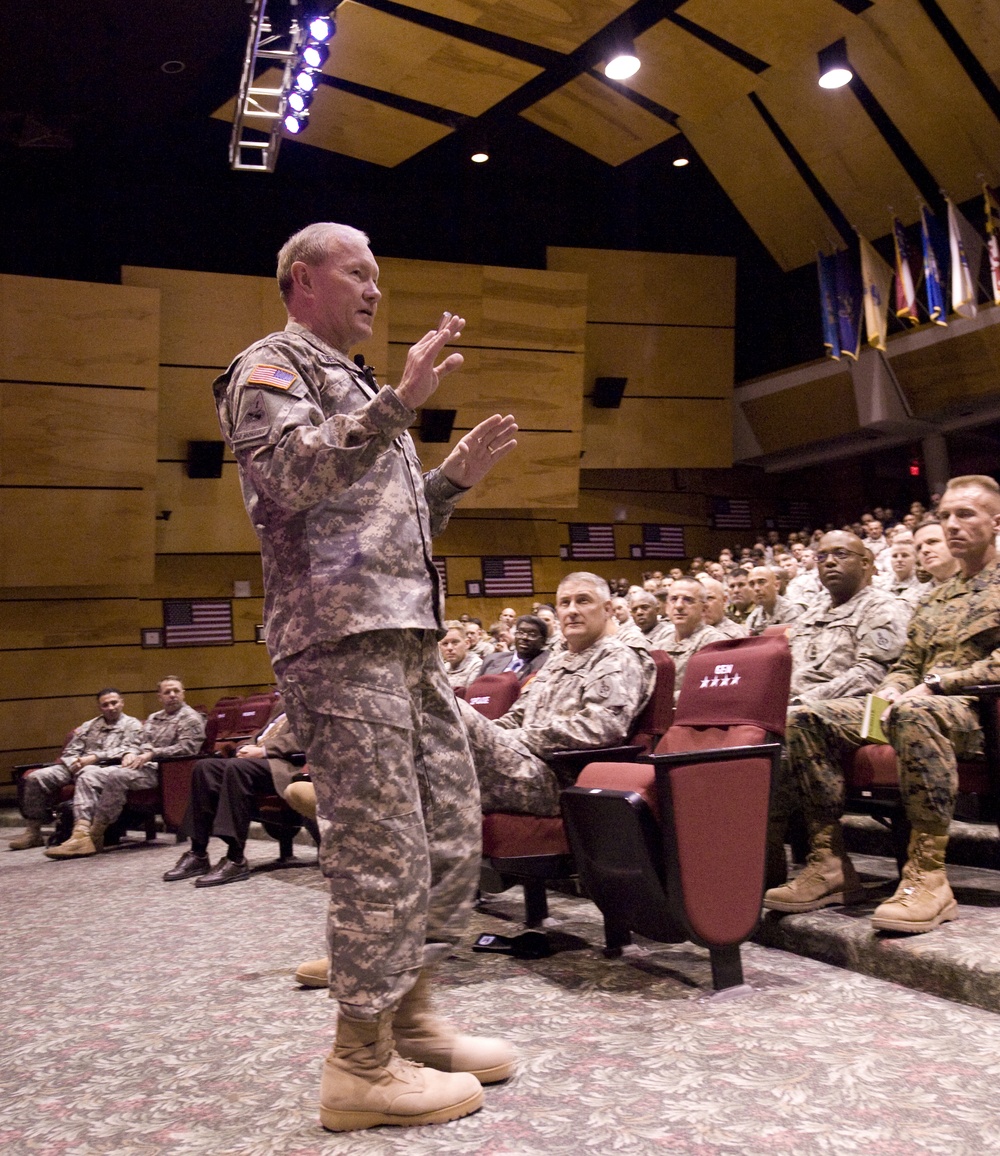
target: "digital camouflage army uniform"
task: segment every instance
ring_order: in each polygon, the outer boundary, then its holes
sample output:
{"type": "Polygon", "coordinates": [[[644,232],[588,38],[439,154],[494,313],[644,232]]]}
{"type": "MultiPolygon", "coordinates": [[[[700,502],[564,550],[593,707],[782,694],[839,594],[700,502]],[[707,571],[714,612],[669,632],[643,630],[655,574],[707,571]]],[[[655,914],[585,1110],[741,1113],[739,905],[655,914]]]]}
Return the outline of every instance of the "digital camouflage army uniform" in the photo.
{"type": "Polygon", "coordinates": [[[478,787],[467,742],[436,646],[442,628],[438,576],[431,559],[431,536],[442,531],[461,493],[438,469],[423,475],[407,428],[416,418],[391,388],[378,388],[352,361],[302,326],[290,321],[284,332],[271,335],[242,353],[214,384],[221,427],[238,460],[245,504],[261,542],[265,584],[265,623],[268,648],[294,731],[304,745],[316,790],[321,835],[320,864],[331,885],[328,925],[332,994],[352,1018],[375,1020],[408,992],[421,968],[457,943],[471,911],[478,879],[481,830],[478,787]]]}
{"type": "Polygon", "coordinates": [[[560,781],[545,759],[557,750],[583,750],[622,743],[631,724],[653,692],[656,670],[648,651],[624,644],[615,636],[605,636],[579,654],[561,649],[546,662],[507,714],[491,722],[462,700],[458,703],[468,731],[481,791],[483,812],[504,811],[542,815],[559,815],[559,791],[572,783],[560,781]]]}
{"type": "Polygon", "coordinates": [[[761,605],[756,605],[744,621],[750,636],[759,636],[768,626],[788,624],[797,620],[803,612],[803,607],[784,596],[778,594],[773,610],[769,613],[761,605]]]}
{"type": "Polygon", "coordinates": [[[114,724],[109,724],[100,715],[78,726],[63,750],[58,763],[33,770],[23,778],[23,814],[30,820],[46,822],[61,789],[74,781],[74,774],[67,768],[75,759],[91,754],[98,758],[98,765],[116,764],[123,757],[140,749],[141,720],[122,714],[114,724]]]}
{"type": "Polygon", "coordinates": [[[157,760],[169,757],[193,755],[199,751],[205,738],[205,721],[201,714],[185,704],[172,714],[160,710],[150,715],[142,726],[134,750],[151,749],[152,755],[149,761],[137,767],[128,768],[118,764],[86,767],[77,777],[73,801],[74,821],[87,820],[109,827],[124,809],[127,791],[154,788],[157,782],[157,760]]]}
{"type": "MultiPolygon", "coordinates": [[[[939,587],[916,607],[902,654],[880,685],[905,691],[919,685],[927,673],[941,674],[943,693],[894,704],[885,733],[896,752],[903,800],[910,820],[921,829],[934,834],[946,834],[953,813],[957,784],[956,758],[975,757],[983,752],[982,732],[972,700],[959,694],[961,687],[1000,679],[1000,571],[996,562],[968,580],[958,574],[939,587]]],[[[825,825],[839,819],[844,803],[842,760],[864,743],[858,733],[864,710],[863,699],[840,699],[792,709],[786,736],[789,759],[798,780],[810,822],[825,825]]]]}
{"type": "Polygon", "coordinates": [[[728,639],[736,639],[748,637],[748,632],[745,626],[739,623],[726,614],[718,623],[711,624],[713,629],[717,631],[728,639]]]}
{"type": "Polygon", "coordinates": [[[650,631],[646,632],[643,636],[648,646],[652,649],[656,649],[660,650],[664,649],[664,643],[671,639],[674,634],[674,627],[669,621],[664,619],[657,622],[650,631]]]}
{"type": "Polygon", "coordinates": [[[669,633],[662,637],[656,648],[665,652],[673,659],[675,670],[675,685],[674,698],[676,702],[679,697],[687,664],[691,655],[711,643],[727,640],[727,636],[715,627],[702,625],[684,640],[678,639],[672,625],[669,633]]]}

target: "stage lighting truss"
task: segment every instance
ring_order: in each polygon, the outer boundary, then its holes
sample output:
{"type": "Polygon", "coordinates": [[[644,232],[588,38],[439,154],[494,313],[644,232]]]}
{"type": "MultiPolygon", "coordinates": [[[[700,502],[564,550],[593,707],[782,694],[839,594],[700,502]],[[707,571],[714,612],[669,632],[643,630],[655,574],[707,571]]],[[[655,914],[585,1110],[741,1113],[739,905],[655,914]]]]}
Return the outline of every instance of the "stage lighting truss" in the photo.
{"type": "Polygon", "coordinates": [[[306,7],[291,0],[292,15],[282,28],[268,18],[267,0],[254,0],[229,152],[230,168],[240,171],[274,172],[283,135],[299,134],[308,122],[309,108],[319,82],[319,72],[329,53],[326,42],[336,31],[332,14],[317,13],[314,5],[311,14],[297,14],[296,9],[306,7]],[[282,68],[280,85],[264,85],[257,73],[265,73],[274,68],[282,68]]]}

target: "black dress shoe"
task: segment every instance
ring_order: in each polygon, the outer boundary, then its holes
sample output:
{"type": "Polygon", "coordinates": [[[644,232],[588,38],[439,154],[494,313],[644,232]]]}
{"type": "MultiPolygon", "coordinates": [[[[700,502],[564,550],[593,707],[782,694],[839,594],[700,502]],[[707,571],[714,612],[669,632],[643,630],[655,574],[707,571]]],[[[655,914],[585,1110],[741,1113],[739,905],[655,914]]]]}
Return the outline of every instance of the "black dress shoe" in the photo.
{"type": "Polygon", "coordinates": [[[227,857],[220,860],[218,864],[209,872],[196,879],[195,887],[206,887],[220,885],[247,879],[251,873],[248,862],[244,859],[238,862],[232,860],[227,857]]]}
{"type": "Polygon", "coordinates": [[[163,881],[178,881],[207,874],[212,868],[207,854],[199,854],[189,850],[184,852],[174,867],[163,874],[163,881]]]}

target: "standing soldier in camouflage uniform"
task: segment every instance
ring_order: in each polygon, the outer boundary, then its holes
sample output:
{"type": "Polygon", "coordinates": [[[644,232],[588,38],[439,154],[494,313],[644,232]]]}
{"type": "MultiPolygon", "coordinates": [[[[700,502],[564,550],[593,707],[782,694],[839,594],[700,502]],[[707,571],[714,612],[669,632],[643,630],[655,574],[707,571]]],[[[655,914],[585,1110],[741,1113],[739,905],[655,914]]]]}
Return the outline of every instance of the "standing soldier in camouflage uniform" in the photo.
{"type": "Polygon", "coordinates": [[[205,738],[205,723],[203,717],[184,702],[184,687],[177,677],[169,676],[160,681],[157,694],[164,708],[150,715],[142,726],[135,749],[111,765],[96,765],[85,767],[77,778],[73,800],[74,828],[69,840],[45,851],[46,856],[56,859],[83,857],[95,854],[102,849],[104,831],[117,819],[124,807],[127,791],[154,788],[157,782],[157,759],[197,754],[205,738]]]}
{"type": "MultiPolygon", "coordinates": [[[[983,753],[982,734],[974,703],[960,693],[965,686],[1000,680],[1000,578],[994,539],[1000,524],[1000,489],[990,477],[968,476],[949,481],[938,511],[949,549],[960,565],[960,571],[916,606],[903,652],[875,693],[890,702],[881,723],[896,753],[903,801],[912,829],[907,860],[897,892],[873,912],[873,928],[914,933],[927,931],[956,916],[957,907],[945,874],[945,853],[957,789],[956,755],[969,758],[983,753]]],[[[842,761],[866,741],[858,735],[865,705],[861,698],[831,700],[795,710],[785,734],[789,760],[800,787],[812,844],[807,866],[792,883],[765,893],[765,905],[779,911],[805,911],[862,898],[862,888],[844,849],[839,821],[845,799],[842,761]]]]}
{"type": "Polygon", "coordinates": [[[513,1051],[502,1041],[462,1036],[430,1014],[427,967],[447,955],[466,927],[478,883],[481,831],[478,790],[468,745],[437,649],[442,626],[439,584],[431,553],[431,535],[442,531],[458,499],[515,446],[513,417],[491,416],[462,438],[440,467],[423,474],[407,428],[446,374],[461,366],[461,354],[437,357],[462,331],[464,320],[448,314],[410,350],[398,387],[381,387],[348,357],[349,349],[370,336],[378,300],[378,268],[363,232],[322,222],[305,228],[286,243],[278,257],[278,285],[289,315],[287,327],[246,349],[214,384],[221,427],[238,460],[245,504],[262,544],[267,645],[294,731],[303,743],[315,785],[321,834],[320,864],[331,885],[328,925],[331,994],[340,1003],[336,1043],[323,1068],[320,1117],[330,1130],[441,1122],[474,1112],[482,1103],[481,1083],[506,1078],[514,1069],[513,1051]]]}
{"type": "Polygon", "coordinates": [[[508,713],[491,722],[462,700],[459,704],[468,731],[485,812],[505,811],[552,816],[559,814],[559,791],[572,783],[560,781],[545,759],[557,750],[583,750],[622,743],[631,724],[651,695],[655,679],[655,666],[647,649],[633,648],[605,631],[611,615],[611,596],[606,582],[594,574],[579,571],[563,578],[557,590],[557,612],[566,645],[548,659],[508,713]]]}
{"type": "Polygon", "coordinates": [[[8,844],[11,850],[27,849],[43,845],[42,827],[51,817],[52,808],[61,790],[90,766],[116,764],[126,755],[138,749],[142,722],[123,713],[124,704],[119,690],[109,687],[99,691],[96,697],[101,714],[77,727],[63,750],[58,763],[29,771],[22,780],[22,803],[27,830],[8,844]]]}

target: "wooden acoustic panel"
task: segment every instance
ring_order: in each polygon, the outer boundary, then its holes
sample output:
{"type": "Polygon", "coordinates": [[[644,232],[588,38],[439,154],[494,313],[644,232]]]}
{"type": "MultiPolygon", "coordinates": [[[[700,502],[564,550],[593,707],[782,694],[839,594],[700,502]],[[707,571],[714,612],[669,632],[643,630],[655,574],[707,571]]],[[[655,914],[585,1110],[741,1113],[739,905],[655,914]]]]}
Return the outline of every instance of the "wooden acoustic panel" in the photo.
{"type": "Polygon", "coordinates": [[[619,250],[548,247],[546,263],[550,270],[579,273],[587,276],[587,322],[614,322],[630,324],[733,326],[735,313],[735,259],[726,257],[619,250]]]}
{"type": "MultiPolygon", "coordinates": [[[[937,0],[941,8],[991,77],[994,83],[1000,85],[1000,8],[986,0],[937,0]]],[[[990,179],[1000,180],[1000,174],[990,179]]]]}
{"type": "Polygon", "coordinates": [[[869,238],[884,235],[891,226],[890,204],[908,216],[917,204],[918,190],[849,87],[824,91],[816,82],[815,59],[807,59],[791,70],[772,68],[758,81],[757,94],[796,148],[817,179],[856,228],[869,238]]]}
{"type": "MultiPolygon", "coordinates": [[[[197,368],[164,366],[160,371],[158,441],[157,456],[161,459],[183,461],[187,456],[187,443],[191,440],[221,440],[221,434],[212,391],[212,382],[217,373],[214,368],[197,368]]],[[[225,452],[226,460],[233,460],[228,447],[225,452]]]]}
{"type": "Polygon", "coordinates": [[[687,0],[678,7],[679,15],[774,66],[791,67],[843,36],[857,24],[857,19],[835,0],[741,0],[737,5],[730,0],[687,0]]]}
{"type": "Polygon", "coordinates": [[[631,88],[675,113],[696,119],[710,115],[747,93],[755,86],[756,74],[669,20],[661,20],[636,39],[636,53],[643,65],[634,76],[625,82],[631,88]]]}
{"type": "Polygon", "coordinates": [[[588,469],[648,468],[726,468],[732,465],[731,403],[727,398],[690,401],[661,398],[630,399],[626,395],[619,409],[597,409],[585,406],[584,452],[580,467],[588,469]]]}
{"type": "Polygon", "coordinates": [[[330,43],[330,55],[322,70],[328,75],[472,116],[481,114],[542,71],[539,67],[349,0],[344,0],[336,9],[337,33],[330,43]]]}
{"type": "MultiPolygon", "coordinates": [[[[526,432],[518,435],[518,448],[502,460],[486,478],[461,499],[465,509],[516,508],[539,508],[550,509],[576,506],[578,494],[581,434],[576,431],[565,433],[526,432]]],[[[460,438],[456,431],[449,444],[417,444],[417,449],[425,469],[433,468],[441,463],[460,438]]]]}
{"type": "Polygon", "coordinates": [[[613,166],[618,166],[677,134],[676,128],[632,101],[592,74],[582,74],[520,113],[525,119],[613,166]]]}
{"type": "Polygon", "coordinates": [[[854,432],[860,429],[853,384],[850,372],[845,372],[811,381],[741,403],[743,411],[751,426],[764,453],[772,453],[854,432]]]}
{"type": "MultiPolygon", "coordinates": [[[[553,519],[537,520],[523,517],[522,512],[516,511],[509,517],[462,516],[458,511],[453,515],[444,533],[434,540],[434,554],[449,557],[449,568],[456,558],[488,556],[497,552],[499,542],[505,543],[503,550],[534,556],[558,556],[560,545],[567,541],[565,526],[553,519]]],[[[458,508],[462,514],[468,514],[463,505],[458,508]]]]}
{"type": "MultiPolygon", "coordinates": [[[[220,695],[216,688],[229,686],[254,685],[266,688],[275,683],[266,647],[248,640],[229,646],[187,647],[140,650],[143,686],[155,687],[159,679],[168,673],[177,674],[188,689],[188,701],[212,705],[220,695]],[[203,696],[196,691],[199,686],[213,688],[213,693],[203,696]]],[[[159,709],[157,701],[152,695],[146,697],[147,711],[159,709]]]]}
{"type": "Polygon", "coordinates": [[[729,397],[733,390],[734,338],[732,329],[645,325],[607,324],[590,324],[587,330],[587,348],[585,368],[585,393],[591,393],[595,378],[602,376],[622,376],[627,378],[626,397],[648,396],[729,397]]]}
{"type": "Polygon", "coordinates": [[[156,366],[159,337],[159,297],[155,292],[112,285],[0,274],[0,380],[114,386],[156,390],[157,384],[156,366]]]}
{"type": "Polygon", "coordinates": [[[831,243],[840,235],[749,99],[741,99],[709,119],[695,121],[682,117],[679,126],[747,222],[783,269],[789,271],[815,259],[817,249],[831,243]]]}
{"type": "MultiPolygon", "coordinates": [[[[142,597],[157,600],[174,597],[186,598],[201,597],[232,597],[234,580],[250,581],[252,597],[259,600],[263,595],[262,564],[258,548],[242,554],[161,554],[157,556],[153,584],[142,591],[142,597]]],[[[144,621],[144,626],[157,624],[144,621]]]]}
{"type": "Polygon", "coordinates": [[[0,383],[0,484],[19,486],[90,486],[133,487],[151,484],[155,477],[155,453],[157,397],[154,391],[16,383],[0,383]]]}
{"type": "MultiPolygon", "coordinates": [[[[864,13],[848,41],[850,59],[887,113],[941,185],[956,202],[975,196],[981,189],[981,172],[1000,179],[1000,123],[922,7],[907,0],[882,0],[864,13]]],[[[906,219],[918,217],[907,205],[906,219]]],[[[968,44],[976,52],[983,41],[968,44]]]]}
{"type": "MultiPolygon", "coordinates": [[[[43,699],[56,695],[77,696],[94,695],[102,686],[119,685],[121,689],[143,684],[142,673],[141,648],[134,644],[121,646],[103,645],[90,647],[84,646],[56,649],[35,649],[0,652],[0,685],[17,688],[18,697],[30,699],[43,699]]],[[[89,714],[77,719],[77,723],[98,713],[93,698],[89,714]]]]}
{"type": "Polygon", "coordinates": [[[3,601],[0,610],[0,650],[15,651],[26,649],[61,647],[130,645],[138,641],[141,622],[141,604],[137,598],[120,597],[108,599],[34,599],[18,601],[3,601]]]}
{"type": "Polygon", "coordinates": [[[484,344],[481,331],[482,317],[483,268],[477,265],[394,258],[383,258],[379,260],[380,270],[379,287],[390,294],[389,336],[391,341],[412,344],[437,325],[444,310],[465,318],[467,323],[460,342],[466,346],[484,344]]]}
{"type": "Polygon", "coordinates": [[[240,489],[238,471],[235,462],[224,463],[222,477],[218,479],[192,479],[187,477],[184,462],[161,462],[158,467],[157,496],[158,509],[172,511],[169,520],[156,521],[156,553],[247,553],[259,549],[259,543],[244,506],[240,489]]]}
{"type": "Polygon", "coordinates": [[[546,0],[542,3],[519,0],[409,0],[408,7],[495,32],[511,38],[546,47],[561,53],[570,53],[631,6],[633,0],[546,0]]]}
{"type": "Polygon", "coordinates": [[[159,360],[165,365],[215,368],[220,371],[244,348],[270,332],[284,327],[286,316],[278,295],[276,281],[270,278],[129,266],[122,266],[123,284],[152,287],[159,290],[161,305],[161,344],[159,360]]]}
{"type": "Polygon", "coordinates": [[[994,325],[973,332],[945,339],[912,351],[892,356],[892,367],[917,417],[928,416],[959,407],[964,400],[1000,394],[1000,326],[994,325]]]}
{"type": "Polygon", "coordinates": [[[0,505],[0,586],[113,586],[120,589],[130,583],[150,582],[153,571],[154,498],[150,491],[101,489],[8,488],[0,505]]]}
{"type": "MultiPolygon", "coordinates": [[[[456,428],[462,432],[495,413],[512,413],[523,430],[579,430],[582,426],[583,355],[575,353],[554,353],[545,351],[463,348],[465,362],[460,370],[446,377],[427,403],[429,408],[457,409],[456,428]]],[[[400,379],[409,345],[390,346],[388,383],[397,383],[400,379]]]]}

